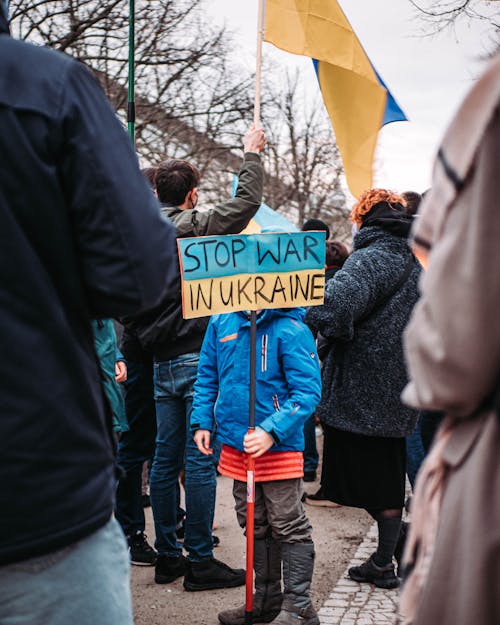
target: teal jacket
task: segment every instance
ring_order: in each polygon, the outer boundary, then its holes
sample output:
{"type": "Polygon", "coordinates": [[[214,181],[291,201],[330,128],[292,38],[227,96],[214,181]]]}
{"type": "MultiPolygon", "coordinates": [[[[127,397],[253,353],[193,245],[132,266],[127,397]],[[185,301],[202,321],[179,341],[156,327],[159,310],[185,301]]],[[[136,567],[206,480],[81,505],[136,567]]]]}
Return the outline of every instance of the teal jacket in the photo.
{"type": "Polygon", "coordinates": [[[93,320],[92,325],[93,329],[95,346],[101,369],[103,384],[106,396],[111,407],[113,418],[113,426],[115,431],[122,432],[129,430],[126,418],[124,400],[122,389],[115,379],[115,363],[119,360],[124,360],[117,347],[116,336],[112,320],[108,319],[104,320],[93,320]]]}
{"type": "MultiPolygon", "coordinates": [[[[257,365],[255,422],[257,426],[270,433],[275,442],[271,451],[304,450],[303,424],[314,411],[321,397],[320,371],[315,343],[310,330],[303,322],[305,312],[303,308],[264,310],[257,317],[257,365]]],[[[243,451],[243,438],[248,429],[249,397],[250,321],[247,313],[237,312],[212,317],[208,326],[200,355],[191,422],[191,430],[204,429],[216,431],[217,440],[243,451]]]]}

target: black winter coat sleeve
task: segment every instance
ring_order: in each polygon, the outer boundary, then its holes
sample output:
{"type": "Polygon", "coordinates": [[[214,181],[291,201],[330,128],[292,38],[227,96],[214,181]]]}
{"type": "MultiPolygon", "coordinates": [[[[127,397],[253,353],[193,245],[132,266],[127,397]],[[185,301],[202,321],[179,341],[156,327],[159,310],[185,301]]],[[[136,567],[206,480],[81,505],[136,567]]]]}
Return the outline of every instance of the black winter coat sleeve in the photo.
{"type": "Polygon", "coordinates": [[[60,115],[60,175],[68,206],[84,283],[91,314],[95,317],[113,317],[138,312],[156,305],[173,281],[177,271],[175,239],[175,229],[160,213],[159,206],[143,179],[129,138],[113,112],[96,80],[82,64],[71,63],[68,70],[60,115]]]}
{"type": "Polygon", "coordinates": [[[326,283],[324,306],[310,307],[307,312],[306,321],[313,331],[320,332],[325,338],[349,341],[354,338],[355,325],[370,314],[386,296],[398,281],[405,270],[404,257],[391,250],[363,248],[353,252],[342,268],[326,283]]]}

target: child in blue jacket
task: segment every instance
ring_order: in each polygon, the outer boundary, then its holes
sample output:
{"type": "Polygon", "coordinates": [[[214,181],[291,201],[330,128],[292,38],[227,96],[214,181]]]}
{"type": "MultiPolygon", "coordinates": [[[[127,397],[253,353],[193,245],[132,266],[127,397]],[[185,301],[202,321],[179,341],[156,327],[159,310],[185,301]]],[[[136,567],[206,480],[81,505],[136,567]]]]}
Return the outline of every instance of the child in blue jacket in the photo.
{"type": "MultiPolygon", "coordinates": [[[[219,467],[220,472],[235,479],[233,491],[239,525],[244,529],[246,522],[246,468],[248,455],[255,457],[255,584],[253,623],[273,621],[276,625],[296,625],[298,616],[304,625],[319,625],[319,620],[310,600],[310,587],[313,570],[314,552],[310,525],[302,504],[303,451],[304,446],[303,425],[319,403],[321,392],[320,370],[313,336],[303,321],[305,312],[302,308],[262,310],[257,315],[257,351],[255,431],[248,434],[249,395],[250,323],[248,312],[237,312],[211,317],[201,351],[191,419],[191,429],[199,449],[203,454],[211,454],[210,443],[215,430],[218,441],[223,443],[219,467]],[[282,561],[284,588],[281,592],[281,567],[282,561]]],[[[241,607],[220,612],[219,619],[223,625],[245,625],[245,607],[241,607]]]]}

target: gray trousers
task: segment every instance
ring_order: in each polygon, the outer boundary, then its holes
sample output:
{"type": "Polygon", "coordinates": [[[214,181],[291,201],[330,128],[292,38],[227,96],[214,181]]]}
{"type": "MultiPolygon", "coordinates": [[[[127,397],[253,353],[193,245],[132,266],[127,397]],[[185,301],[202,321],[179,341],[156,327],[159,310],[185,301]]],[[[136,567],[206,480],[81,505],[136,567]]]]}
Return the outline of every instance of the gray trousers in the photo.
{"type": "MultiPolygon", "coordinates": [[[[263,539],[271,534],[273,539],[281,543],[298,543],[311,542],[311,536],[312,528],[306,515],[301,499],[303,492],[303,482],[301,478],[281,480],[267,482],[259,482],[255,484],[255,539],[263,539]]],[[[247,483],[235,480],[233,487],[233,493],[235,500],[235,508],[239,525],[244,529],[246,525],[246,505],[247,483]]]]}

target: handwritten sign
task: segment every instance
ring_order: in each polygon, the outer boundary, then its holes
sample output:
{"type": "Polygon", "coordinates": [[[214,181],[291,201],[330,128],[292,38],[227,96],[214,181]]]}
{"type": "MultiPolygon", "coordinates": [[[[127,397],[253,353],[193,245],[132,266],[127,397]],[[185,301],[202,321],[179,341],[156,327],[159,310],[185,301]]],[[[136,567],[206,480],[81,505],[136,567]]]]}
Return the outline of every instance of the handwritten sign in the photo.
{"type": "Polygon", "coordinates": [[[324,290],[325,232],[309,232],[213,236],[179,239],[178,244],[182,281],[183,318],[193,318],[242,310],[253,310],[318,305],[323,303],[324,290]]]}

